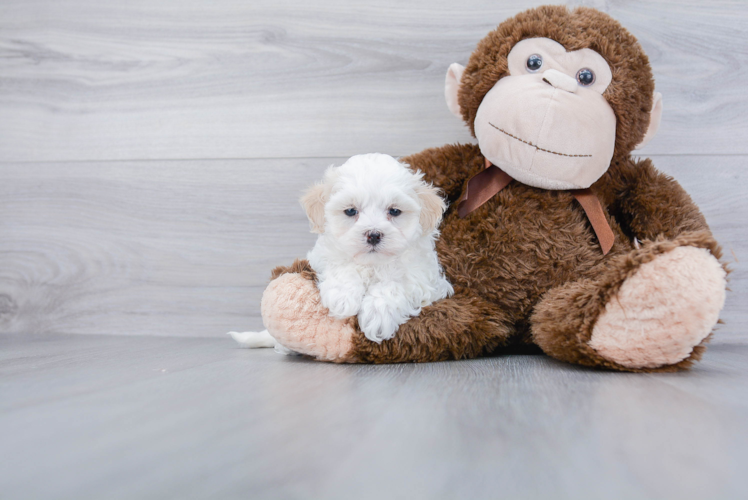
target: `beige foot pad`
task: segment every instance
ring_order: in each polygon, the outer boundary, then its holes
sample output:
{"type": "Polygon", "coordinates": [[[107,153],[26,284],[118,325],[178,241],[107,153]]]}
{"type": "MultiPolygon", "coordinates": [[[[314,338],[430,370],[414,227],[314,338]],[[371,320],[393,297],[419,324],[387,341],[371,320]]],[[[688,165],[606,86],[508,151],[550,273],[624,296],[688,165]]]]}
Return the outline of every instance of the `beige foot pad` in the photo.
{"type": "Polygon", "coordinates": [[[288,349],[323,360],[332,361],[342,361],[351,350],[354,330],[351,320],[340,320],[330,317],[327,309],[321,305],[319,293],[313,282],[295,273],[288,273],[280,276],[269,284],[262,297],[261,310],[264,324],[275,340],[288,349]]]}
{"type": "Polygon", "coordinates": [[[589,345],[605,358],[629,368],[654,368],[677,363],[688,357],[695,346],[708,336],[716,324],[725,300],[726,274],[719,262],[705,249],[693,247],[679,247],[641,266],[634,275],[623,283],[617,295],[607,305],[594,327],[589,345]]]}

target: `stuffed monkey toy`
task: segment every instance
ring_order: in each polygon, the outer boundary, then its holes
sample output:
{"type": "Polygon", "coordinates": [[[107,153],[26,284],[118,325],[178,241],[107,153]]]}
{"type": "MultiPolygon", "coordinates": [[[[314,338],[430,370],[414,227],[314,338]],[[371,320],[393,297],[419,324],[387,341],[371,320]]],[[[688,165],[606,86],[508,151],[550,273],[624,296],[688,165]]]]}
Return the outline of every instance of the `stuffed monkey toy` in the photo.
{"type": "Polygon", "coordinates": [[[523,12],[501,24],[480,42],[465,66],[451,64],[446,77],[446,98],[449,109],[467,124],[478,143],[449,145],[424,151],[402,159],[442,190],[450,205],[442,223],[436,250],[455,295],[431,304],[400,327],[394,338],[376,344],[360,333],[355,317],[344,320],[332,319],[320,302],[313,271],[305,260],[275,269],[262,300],[262,316],[269,331],[281,345],[320,360],[350,363],[422,362],[480,357],[519,344],[535,345],[552,358],[576,364],[625,371],[670,371],[687,368],[700,358],[725,301],[726,269],[720,262],[721,252],[697,206],[675,180],[657,171],[649,159],[634,159],[630,153],[653,138],[660,122],[662,105],[647,58],[637,40],[614,19],[594,9],[545,6],[523,12]]]}

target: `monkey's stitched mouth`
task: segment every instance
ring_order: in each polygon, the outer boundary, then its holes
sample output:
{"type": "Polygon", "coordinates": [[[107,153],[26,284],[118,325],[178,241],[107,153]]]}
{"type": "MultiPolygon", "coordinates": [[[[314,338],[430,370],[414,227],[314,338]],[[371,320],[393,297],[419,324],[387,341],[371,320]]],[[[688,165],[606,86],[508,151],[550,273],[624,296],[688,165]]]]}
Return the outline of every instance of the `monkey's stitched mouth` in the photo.
{"type": "Polygon", "coordinates": [[[592,157],[592,155],[578,155],[566,154],[553,151],[542,148],[536,145],[515,136],[498,127],[490,122],[488,122],[490,126],[510,137],[534,148],[537,150],[552,154],[568,157],[592,157]]]}

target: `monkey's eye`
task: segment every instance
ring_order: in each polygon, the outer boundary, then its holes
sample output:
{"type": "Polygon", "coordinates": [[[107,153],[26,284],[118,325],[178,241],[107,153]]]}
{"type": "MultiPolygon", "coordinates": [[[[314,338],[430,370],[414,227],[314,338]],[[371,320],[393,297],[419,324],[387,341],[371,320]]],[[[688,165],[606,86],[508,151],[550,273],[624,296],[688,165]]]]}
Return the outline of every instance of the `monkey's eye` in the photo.
{"type": "Polygon", "coordinates": [[[534,54],[529,56],[527,61],[526,66],[529,72],[535,72],[539,70],[542,66],[543,60],[541,56],[537,54],[534,54]]]}
{"type": "Polygon", "coordinates": [[[399,216],[402,212],[400,209],[394,208],[390,208],[388,212],[390,216],[395,217],[399,216]]]}
{"type": "Polygon", "coordinates": [[[345,215],[351,217],[355,216],[358,212],[355,208],[347,208],[349,209],[344,210],[345,215]]]}
{"type": "Polygon", "coordinates": [[[577,73],[576,78],[580,85],[587,86],[592,85],[595,81],[595,74],[591,70],[587,68],[583,68],[577,73]]]}

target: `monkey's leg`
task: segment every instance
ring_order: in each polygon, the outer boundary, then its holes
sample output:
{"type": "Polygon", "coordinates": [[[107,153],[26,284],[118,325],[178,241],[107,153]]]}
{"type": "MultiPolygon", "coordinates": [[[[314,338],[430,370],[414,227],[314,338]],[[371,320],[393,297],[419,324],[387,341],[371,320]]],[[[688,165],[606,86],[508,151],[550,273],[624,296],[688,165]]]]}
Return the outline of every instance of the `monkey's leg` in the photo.
{"type": "Polygon", "coordinates": [[[458,289],[453,297],[444,299],[422,309],[421,314],[402,325],[393,338],[378,344],[369,340],[358,330],[356,319],[338,320],[330,317],[327,310],[321,305],[317,288],[308,275],[291,271],[281,275],[271,282],[263,295],[262,306],[263,319],[268,330],[280,344],[294,351],[322,360],[337,362],[368,363],[423,362],[477,357],[505,344],[512,330],[504,316],[496,307],[464,289],[458,289]]]}
{"type": "Polygon", "coordinates": [[[548,355],[564,361],[625,371],[671,371],[687,368],[701,357],[708,337],[716,324],[725,298],[725,269],[710,251],[710,243],[685,235],[675,240],[654,242],[603,264],[597,277],[573,282],[547,292],[535,308],[531,321],[533,339],[548,355]]]}

